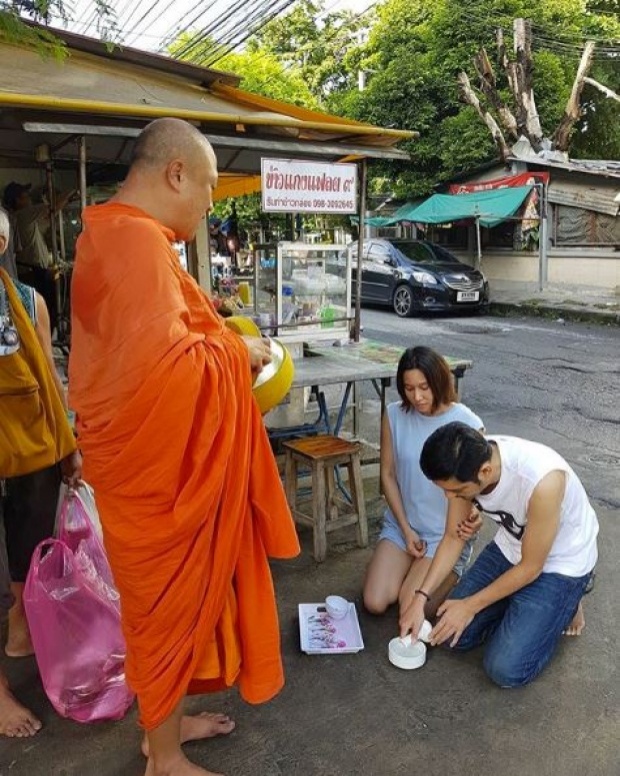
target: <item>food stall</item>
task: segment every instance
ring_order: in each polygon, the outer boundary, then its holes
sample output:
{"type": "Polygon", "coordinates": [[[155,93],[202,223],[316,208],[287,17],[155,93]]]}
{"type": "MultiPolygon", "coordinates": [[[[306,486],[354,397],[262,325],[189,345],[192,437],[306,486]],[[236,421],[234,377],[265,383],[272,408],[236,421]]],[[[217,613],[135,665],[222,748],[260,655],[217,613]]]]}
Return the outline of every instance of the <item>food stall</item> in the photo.
{"type": "Polygon", "coordinates": [[[353,320],[350,253],[346,245],[281,242],[276,244],[252,245],[248,269],[235,270],[229,266],[213,265],[213,285],[217,303],[224,304],[225,313],[250,316],[265,334],[276,336],[290,346],[297,343],[348,338],[353,320]],[[234,298],[232,304],[226,304],[226,296],[234,298]]]}
{"type": "MultiPolygon", "coordinates": [[[[101,41],[60,30],[54,32],[65,43],[68,55],[63,60],[43,58],[36,49],[0,42],[0,65],[4,74],[0,88],[0,189],[12,181],[46,185],[49,191],[53,261],[71,263],[72,249],[54,209],[54,189],[77,188],[81,206],[96,200],[96,192],[109,191],[122,182],[130,161],[134,140],[149,120],[169,115],[187,120],[204,132],[215,149],[220,177],[216,198],[226,198],[262,190],[261,168],[264,158],[357,167],[358,179],[354,210],[365,213],[365,172],[367,159],[408,159],[408,155],[395,147],[400,140],[413,137],[415,133],[383,128],[313,111],[242,91],[237,76],[129,48],[109,48],[101,41]]],[[[277,245],[273,262],[254,261],[254,288],[247,287],[247,300],[267,329],[286,337],[314,332],[314,336],[348,336],[350,316],[357,313],[353,334],[359,336],[359,298],[352,299],[349,258],[342,260],[342,246],[293,245],[285,243],[277,245]]],[[[206,217],[193,243],[184,249],[189,270],[205,289],[211,290],[212,269],[209,258],[209,228],[206,217]]],[[[65,213],[64,225],[76,220],[65,213]]],[[[75,234],[80,225],[71,223],[75,234]]]]}

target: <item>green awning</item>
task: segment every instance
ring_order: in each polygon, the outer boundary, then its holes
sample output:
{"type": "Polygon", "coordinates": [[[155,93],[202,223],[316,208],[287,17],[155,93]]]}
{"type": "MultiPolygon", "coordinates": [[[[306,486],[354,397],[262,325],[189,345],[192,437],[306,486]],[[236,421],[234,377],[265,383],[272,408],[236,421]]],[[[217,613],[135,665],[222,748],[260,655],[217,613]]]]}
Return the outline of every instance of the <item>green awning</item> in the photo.
{"type": "Polygon", "coordinates": [[[418,199],[407,203],[406,203],[397,209],[392,215],[391,222],[410,221],[414,220],[411,217],[414,211],[415,211],[424,203],[424,199],[418,199]]]}
{"type": "MultiPolygon", "coordinates": [[[[393,223],[393,217],[388,217],[372,216],[364,219],[365,225],[374,227],[379,228],[387,225],[393,223]]],[[[357,225],[359,222],[359,216],[351,216],[350,220],[352,223],[357,225]]]]}
{"type": "Polygon", "coordinates": [[[482,226],[491,227],[514,215],[533,188],[532,186],[498,188],[497,189],[457,195],[435,194],[418,206],[413,203],[403,206],[392,216],[391,224],[406,220],[418,223],[439,224],[471,219],[479,219],[482,226]]]}

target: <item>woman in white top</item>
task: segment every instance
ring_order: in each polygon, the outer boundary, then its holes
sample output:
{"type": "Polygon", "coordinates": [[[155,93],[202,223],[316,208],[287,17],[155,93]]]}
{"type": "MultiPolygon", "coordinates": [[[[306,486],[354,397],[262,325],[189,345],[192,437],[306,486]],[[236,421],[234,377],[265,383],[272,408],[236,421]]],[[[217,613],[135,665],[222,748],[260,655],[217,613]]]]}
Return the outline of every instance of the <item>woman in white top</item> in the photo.
{"type": "MultiPolygon", "coordinates": [[[[378,544],[369,565],[364,586],[364,604],[368,611],[380,615],[392,604],[398,601],[402,610],[408,606],[426,574],[444,531],[448,500],[440,489],[424,477],[419,464],[420,454],[425,441],[432,432],[446,423],[459,420],[481,430],[483,426],[481,419],[457,400],[453,376],[445,359],[428,347],[414,347],[406,350],[400,360],[397,371],[396,382],[401,401],[388,405],[381,427],[380,477],[387,507],[378,544]]],[[[471,557],[471,542],[468,542],[454,568],[427,602],[426,615],[431,616],[461,576],[471,557]]],[[[469,538],[478,530],[481,521],[463,525],[463,536],[469,538]]]]}

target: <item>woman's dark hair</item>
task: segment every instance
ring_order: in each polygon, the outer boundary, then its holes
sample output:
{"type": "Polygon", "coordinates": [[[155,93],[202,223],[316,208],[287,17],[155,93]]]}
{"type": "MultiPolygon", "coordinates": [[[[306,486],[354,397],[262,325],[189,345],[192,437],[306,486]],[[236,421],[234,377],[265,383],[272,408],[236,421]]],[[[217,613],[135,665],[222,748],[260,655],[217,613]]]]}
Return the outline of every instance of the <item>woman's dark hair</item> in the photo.
{"type": "Polygon", "coordinates": [[[402,401],[401,407],[408,412],[414,408],[406,397],[404,382],[404,373],[414,369],[420,370],[426,379],[433,396],[433,412],[442,404],[450,404],[458,399],[454,385],[454,380],[449,366],[443,357],[435,351],[427,347],[420,346],[407,349],[402,355],[398,365],[396,379],[396,386],[402,401]]]}
{"type": "Polygon", "coordinates": [[[432,481],[455,479],[460,482],[465,483],[471,482],[479,483],[478,474],[482,465],[491,459],[492,453],[491,445],[480,432],[461,422],[451,422],[435,430],[428,438],[423,447],[420,459],[420,466],[425,476],[432,481]]]}

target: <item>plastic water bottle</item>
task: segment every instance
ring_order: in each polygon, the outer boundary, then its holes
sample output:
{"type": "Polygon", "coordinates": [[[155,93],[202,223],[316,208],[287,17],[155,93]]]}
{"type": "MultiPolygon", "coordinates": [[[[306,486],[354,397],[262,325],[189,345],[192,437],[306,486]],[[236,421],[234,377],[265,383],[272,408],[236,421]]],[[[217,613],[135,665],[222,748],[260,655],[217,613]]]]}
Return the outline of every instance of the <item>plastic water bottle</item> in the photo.
{"type": "Polygon", "coordinates": [[[335,309],[328,303],[320,312],[320,317],[322,322],[321,325],[322,328],[334,328],[335,309]]]}

